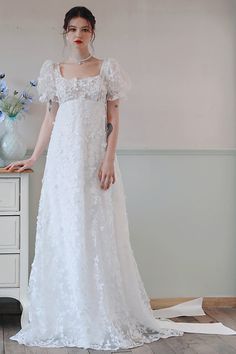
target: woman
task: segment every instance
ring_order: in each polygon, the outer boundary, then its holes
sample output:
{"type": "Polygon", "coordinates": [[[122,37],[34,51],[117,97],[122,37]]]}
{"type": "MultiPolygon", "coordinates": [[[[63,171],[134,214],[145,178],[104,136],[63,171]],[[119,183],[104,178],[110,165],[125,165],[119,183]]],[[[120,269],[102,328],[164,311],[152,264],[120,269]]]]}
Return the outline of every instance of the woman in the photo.
{"type": "Polygon", "coordinates": [[[29,323],[15,335],[10,338],[28,346],[53,347],[75,347],[113,350],[131,348],[163,338],[182,335],[183,332],[173,329],[161,328],[155,319],[136,264],[130,242],[123,184],[115,151],[117,142],[119,121],[119,99],[125,97],[130,85],[129,79],[115,58],[108,57],[102,60],[90,55],[89,46],[95,34],[95,17],[86,7],[74,7],[66,13],[63,26],[70,53],[68,59],[63,63],[54,63],[49,59],[43,63],[38,80],[39,100],[47,103],[47,110],[35,149],[30,159],[15,162],[8,165],[7,170],[17,169],[21,171],[32,166],[39,157],[49,142],[38,212],[35,251],[29,282],[29,323]]]}

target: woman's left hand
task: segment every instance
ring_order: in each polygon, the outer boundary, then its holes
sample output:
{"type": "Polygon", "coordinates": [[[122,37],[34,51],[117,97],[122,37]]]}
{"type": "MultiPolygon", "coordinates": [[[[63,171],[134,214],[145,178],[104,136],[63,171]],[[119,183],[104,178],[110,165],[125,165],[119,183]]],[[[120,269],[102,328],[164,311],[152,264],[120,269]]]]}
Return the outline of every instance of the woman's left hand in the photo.
{"type": "Polygon", "coordinates": [[[109,188],[112,182],[114,185],[115,181],[114,165],[114,161],[107,159],[109,158],[104,158],[104,159],[99,169],[98,176],[101,183],[101,188],[105,190],[109,188]]]}

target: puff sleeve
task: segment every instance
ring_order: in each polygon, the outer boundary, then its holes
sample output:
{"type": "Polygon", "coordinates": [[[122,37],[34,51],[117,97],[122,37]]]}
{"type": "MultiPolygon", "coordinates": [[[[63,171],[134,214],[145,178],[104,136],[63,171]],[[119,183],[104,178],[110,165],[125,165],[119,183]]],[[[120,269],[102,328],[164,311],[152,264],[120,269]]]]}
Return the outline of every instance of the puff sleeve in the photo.
{"type": "Polygon", "coordinates": [[[119,63],[115,58],[109,58],[106,75],[107,81],[107,99],[108,101],[112,101],[116,99],[124,98],[126,101],[128,92],[131,88],[132,84],[129,76],[119,63]]]}
{"type": "Polygon", "coordinates": [[[58,102],[58,98],[56,93],[56,89],[54,71],[54,64],[52,60],[47,59],[42,65],[40,71],[38,78],[37,91],[38,91],[39,99],[40,102],[47,102],[50,100],[55,101],[53,102],[58,102]]]}

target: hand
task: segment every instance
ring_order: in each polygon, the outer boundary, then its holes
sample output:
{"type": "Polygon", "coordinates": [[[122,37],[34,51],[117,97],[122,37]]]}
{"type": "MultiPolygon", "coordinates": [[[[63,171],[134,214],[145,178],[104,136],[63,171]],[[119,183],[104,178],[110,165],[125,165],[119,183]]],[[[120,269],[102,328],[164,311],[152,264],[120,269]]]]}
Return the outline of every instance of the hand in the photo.
{"type": "Polygon", "coordinates": [[[109,188],[112,182],[114,185],[115,181],[114,166],[114,162],[105,158],[101,164],[100,168],[99,169],[98,176],[101,182],[101,188],[105,190],[109,188]]]}
{"type": "Polygon", "coordinates": [[[11,163],[4,167],[4,169],[10,172],[10,171],[17,170],[17,172],[21,172],[26,169],[31,168],[35,162],[35,160],[31,158],[28,159],[19,161],[15,161],[11,163]]]}

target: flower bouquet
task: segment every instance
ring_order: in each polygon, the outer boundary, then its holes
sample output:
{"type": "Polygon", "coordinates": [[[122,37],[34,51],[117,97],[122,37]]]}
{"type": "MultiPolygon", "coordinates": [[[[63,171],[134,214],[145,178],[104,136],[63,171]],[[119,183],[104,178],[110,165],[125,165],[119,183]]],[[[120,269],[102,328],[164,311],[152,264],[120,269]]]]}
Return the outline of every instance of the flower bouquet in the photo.
{"type": "Polygon", "coordinates": [[[5,129],[5,133],[2,138],[0,142],[0,157],[3,161],[0,161],[0,165],[4,164],[4,166],[12,161],[21,159],[25,156],[26,152],[26,145],[25,143],[18,133],[15,125],[15,121],[21,119],[28,110],[29,105],[33,102],[33,97],[30,93],[30,89],[37,86],[37,80],[31,81],[29,83],[21,92],[14,90],[13,94],[10,94],[5,80],[4,79],[6,74],[2,73],[0,75],[0,123],[4,121],[5,129]]]}

